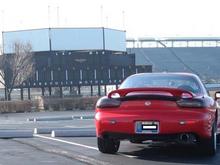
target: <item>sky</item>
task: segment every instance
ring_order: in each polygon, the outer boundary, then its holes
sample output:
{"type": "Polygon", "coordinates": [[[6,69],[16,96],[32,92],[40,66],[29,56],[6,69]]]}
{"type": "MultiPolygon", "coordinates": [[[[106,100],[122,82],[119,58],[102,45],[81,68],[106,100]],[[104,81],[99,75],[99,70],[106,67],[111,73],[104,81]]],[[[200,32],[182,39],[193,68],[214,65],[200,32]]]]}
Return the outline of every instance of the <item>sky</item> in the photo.
{"type": "Polygon", "coordinates": [[[126,30],[126,34],[127,38],[152,37],[220,37],[220,0],[134,0],[56,0],[0,0],[0,31],[9,31],[31,29],[54,27],[104,27],[122,30],[126,30]]]}

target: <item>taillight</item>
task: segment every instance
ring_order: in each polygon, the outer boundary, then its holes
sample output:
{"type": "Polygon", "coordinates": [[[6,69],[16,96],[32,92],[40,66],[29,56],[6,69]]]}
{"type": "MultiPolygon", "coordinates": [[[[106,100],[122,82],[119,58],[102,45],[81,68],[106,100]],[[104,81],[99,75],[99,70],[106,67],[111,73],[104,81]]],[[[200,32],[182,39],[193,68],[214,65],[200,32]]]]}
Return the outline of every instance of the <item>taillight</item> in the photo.
{"type": "Polygon", "coordinates": [[[185,92],[181,94],[181,98],[185,99],[189,99],[193,97],[193,95],[189,93],[185,93],[185,92]]]}
{"type": "Polygon", "coordinates": [[[177,105],[181,107],[190,108],[205,108],[206,106],[205,101],[201,99],[181,99],[177,101],[177,105]]]}
{"type": "Polygon", "coordinates": [[[121,103],[119,100],[113,98],[103,97],[101,98],[97,101],[96,106],[98,108],[112,108],[119,107],[121,103]]]}

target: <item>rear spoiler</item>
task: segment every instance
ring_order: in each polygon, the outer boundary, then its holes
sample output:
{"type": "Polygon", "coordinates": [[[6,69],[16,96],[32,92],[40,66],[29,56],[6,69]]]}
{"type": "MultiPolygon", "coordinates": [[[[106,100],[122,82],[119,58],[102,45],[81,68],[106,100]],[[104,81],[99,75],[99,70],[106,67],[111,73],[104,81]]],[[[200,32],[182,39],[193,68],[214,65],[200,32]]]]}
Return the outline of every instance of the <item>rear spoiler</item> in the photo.
{"type": "Polygon", "coordinates": [[[108,98],[112,98],[112,95],[115,94],[119,94],[120,97],[125,97],[128,93],[135,92],[142,92],[146,91],[147,93],[147,91],[154,92],[154,91],[161,92],[166,92],[171,94],[176,97],[185,98],[193,98],[194,94],[192,92],[181,89],[175,88],[157,88],[153,87],[155,88],[131,88],[123,89],[119,89],[112,91],[108,94],[108,98]]]}

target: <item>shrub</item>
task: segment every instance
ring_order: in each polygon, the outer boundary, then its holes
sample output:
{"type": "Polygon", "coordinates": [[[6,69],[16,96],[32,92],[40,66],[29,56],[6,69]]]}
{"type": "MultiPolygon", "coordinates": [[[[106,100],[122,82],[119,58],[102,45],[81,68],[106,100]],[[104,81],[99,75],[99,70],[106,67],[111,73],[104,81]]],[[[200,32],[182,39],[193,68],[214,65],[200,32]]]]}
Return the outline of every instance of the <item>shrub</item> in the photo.
{"type": "Polygon", "coordinates": [[[44,106],[45,110],[52,110],[56,111],[61,110],[72,110],[76,109],[81,110],[90,110],[94,109],[96,102],[98,99],[98,97],[81,97],[63,98],[53,98],[45,97],[43,98],[44,106]]]}
{"type": "Polygon", "coordinates": [[[19,112],[30,112],[32,109],[32,102],[28,100],[24,101],[0,101],[0,113],[4,113],[19,112]]]}
{"type": "Polygon", "coordinates": [[[48,110],[53,111],[72,110],[93,110],[95,109],[95,105],[98,99],[98,97],[75,97],[63,98],[43,97],[38,97],[37,99],[30,101],[32,100],[18,101],[0,101],[0,113],[22,112],[29,112],[33,110],[35,111],[48,110]]]}

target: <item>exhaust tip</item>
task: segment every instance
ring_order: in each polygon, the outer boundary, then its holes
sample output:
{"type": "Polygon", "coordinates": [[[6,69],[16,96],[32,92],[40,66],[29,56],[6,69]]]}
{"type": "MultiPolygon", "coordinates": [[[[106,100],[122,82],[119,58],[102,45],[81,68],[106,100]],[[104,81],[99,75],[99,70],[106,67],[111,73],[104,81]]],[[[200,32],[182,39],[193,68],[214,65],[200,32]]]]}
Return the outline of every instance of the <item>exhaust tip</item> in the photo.
{"type": "Polygon", "coordinates": [[[197,139],[195,135],[194,134],[184,133],[182,135],[181,133],[179,137],[180,141],[180,142],[187,143],[196,143],[197,141],[197,139]]]}
{"type": "Polygon", "coordinates": [[[181,134],[180,136],[180,140],[184,142],[188,142],[190,138],[189,134],[181,134]]]}

